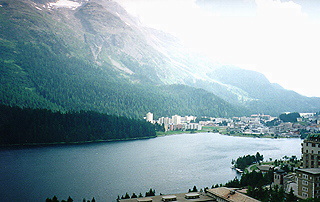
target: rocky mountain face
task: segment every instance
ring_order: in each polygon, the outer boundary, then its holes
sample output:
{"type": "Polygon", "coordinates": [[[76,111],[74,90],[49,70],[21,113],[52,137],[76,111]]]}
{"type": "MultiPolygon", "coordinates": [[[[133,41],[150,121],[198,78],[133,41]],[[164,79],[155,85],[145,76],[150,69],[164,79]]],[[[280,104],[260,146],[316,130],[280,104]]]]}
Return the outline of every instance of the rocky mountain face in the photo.
{"type": "Polygon", "coordinates": [[[4,104],[61,110],[95,110],[114,114],[139,117],[150,110],[164,116],[168,116],[177,113],[184,115],[188,114],[218,116],[242,115],[246,113],[261,113],[276,114],[285,111],[320,111],[320,99],[304,97],[292,91],[286,90],[277,85],[270,83],[262,74],[233,67],[228,67],[215,64],[203,57],[187,51],[181,44],[178,39],[164,32],[141,26],[140,22],[131,16],[116,2],[107,0],[80,0],[74,1],[32,0],[0,0],[0,23],[2,28],[0,32],[0,53],[1,80],[0,102],[4,104]]]}

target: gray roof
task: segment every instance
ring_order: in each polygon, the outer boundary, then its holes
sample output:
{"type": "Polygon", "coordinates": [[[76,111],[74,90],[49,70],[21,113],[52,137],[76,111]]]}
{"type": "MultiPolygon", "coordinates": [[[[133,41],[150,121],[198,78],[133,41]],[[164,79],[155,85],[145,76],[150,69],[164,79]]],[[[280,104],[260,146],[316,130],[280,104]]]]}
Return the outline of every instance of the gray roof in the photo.
{"type": "Polygon", "coordinates": [[[315,175],[320,174],[320,168],[306,168],[304,169],[297,169],[297,171],[306,172],[304,173],[314,174],[315,175]]]}

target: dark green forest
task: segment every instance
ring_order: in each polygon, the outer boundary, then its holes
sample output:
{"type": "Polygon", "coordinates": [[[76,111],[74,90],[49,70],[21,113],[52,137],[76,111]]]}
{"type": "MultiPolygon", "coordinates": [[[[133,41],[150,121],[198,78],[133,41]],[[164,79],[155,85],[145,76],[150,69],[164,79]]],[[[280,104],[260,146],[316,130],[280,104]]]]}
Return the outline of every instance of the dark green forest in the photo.
{"type": "Polygon", "coordinates": [[[52,143],[58,143],[65,142],[65,143],[78,142],[108,140],[114,140],[145,137],[155,137],[156,135],[154,125],[143,120],[137,120],[89,111],[73,112],[64,113],[58,112],[54,112],[44,109],[22,109],[18,107],[11,107],[0,105],[0,145],[17,144],[52,143]]]}
{"type": "Polygon", "coordinates": [[[297,112],[293,112],[295,113],[282,114],[279,116],[280,120],[282,120],[284,122],[297,122],[297,118],[300,118],[300,114],[297,112]]]}
{"type": "MultiPolygon", "coordinates": [[[[189,115],[201,115],[225,117],[226,116],[232,116],[241,113],[241,110],[236,108],[214,95],[202,89],[198,89],[181,85],[150,85],[134,84],[117,76],[115,72],[110,68],[99,69],[96,65],[78,58],[69,58],[64,55],[57,54],[47,46],[30,43],[20,43],[18,41],[15,45],[19,53],[8,56],[0,55],[0,82],[1,86],[0,91],[0,103],[7,105],[14,106],[37,108],[46,108],[52,110],[68,111],[73,110],[78,111],[83,110],[87,110],[136,118],[140,118],[144,116],[146,112],[150,111],[159,116],[171,116],[172,114],[189,115]]],[[[9,53],[14,51],[9,49],[9,44],[4,42],[0,48],[1,53],[9,53]]]]}

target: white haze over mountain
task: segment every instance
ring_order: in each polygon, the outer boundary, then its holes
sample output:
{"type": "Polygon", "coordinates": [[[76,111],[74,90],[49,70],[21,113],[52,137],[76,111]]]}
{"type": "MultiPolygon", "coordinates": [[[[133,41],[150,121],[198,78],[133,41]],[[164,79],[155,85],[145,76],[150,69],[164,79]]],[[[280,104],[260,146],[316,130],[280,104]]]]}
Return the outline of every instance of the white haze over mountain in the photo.
{"type": "Polygon", "coordinates": [[[265,74],[271,82],[278,83],[287,89],[293,90],[303,95],[320,97],[320,92],[317,88],[319,84],[317,70],[320,66],[320,60],[318,55],[320,47],[320,20],[319,16],[320,10],[320,1],[308,0],[235,0],[116,0],[132,14],[140,19],[143,24],[166,31],[179,37],[187,46],[208,56],[216,62],[237,66],[246,69],[254,70],[265,74]]]}
{"type": "Polygon", "coordinates": [[[49,3],[49,4],[51,7],[60,8],[60,7],[65,8],[75,9],[80,6],[81,6],[81,4],[77,2],[66,0],[59,0],[55,3],[49,3]]]}

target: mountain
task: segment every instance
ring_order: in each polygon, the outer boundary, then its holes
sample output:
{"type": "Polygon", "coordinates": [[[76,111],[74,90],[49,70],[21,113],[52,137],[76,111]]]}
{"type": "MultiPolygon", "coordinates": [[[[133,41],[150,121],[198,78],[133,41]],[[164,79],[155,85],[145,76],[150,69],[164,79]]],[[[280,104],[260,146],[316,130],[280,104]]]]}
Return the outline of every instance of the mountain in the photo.
{"type": "Polygon", "coordinates": [[[320,111],[320,98],[309,98],[284,89],[277,85],[269,82],[262,74],[255,72],[213,63],[204,57],[188,51],[175,37],[161,31],[142,26],[139,21],[128,14],[118,3],[108,0],[79,0],[75,1],[33,0],[0,0],[0,7],[0,72],[0,103],[8,105],[66,111],[92,110],[106,113],[138,118],[151,111],[158,116],[168,116],[176,114],[185,115],[230,116],[254,113],[267,113],[277,115],[284,111],[320,111]]]}
{"type": "MultiPolygon", "coordinates": [[[[239,113],[241,109],[233,106],[215,95],[204,90],[181,85],[168,85],[160,80],[165,78],[167,72],[161,71],[158,76],[157,68],[164,68],[163,55],[153,48],[142,35],[140,30],[128,25],[116,15],[112,13],[96,2],[86,2],[76,9],[64,8],[54,8],[55,4],[41,4],[45,1],[23,1],[9,0],[1,2],[0,12],[1,16],[0,48],[1,52],[0,57],[1,70],[0,83],[0,102],[7,105],[17,105],[22,107],[45,108],[64,111],[75,110],[91,110],[136,118],[144,116],[149,110],[160,116],[167,116],[175,114],[187,115],[192,114],[196,115],[229,116],[239,113]]],[[[114,2],[106,1],[108,8],[119,8],[118,14],[125,11],[114,2]]]]}
{"type": "MultiPolygon", "coordinates": [[[[291,111],[292,112],[313,111],[315,112],[319,110],[319,103],[320,99],[316,97],[309,97],[303,96],[293,91],[285,89],[278,84],[272,83],[262,74],[254,71],[241,69],[236,67],[224,66],[223,68],[219,68],[208,74],[212,78],[227,85],[233,86],[241,90],[245,93],[239,96],[237,100],[227,95],[221,96],[223,98],[231,103],[235,103],[235,100],[243,104],[241,106],[245,106],[250,109],[257,112],[268,112],[271,114],[277,114],[281,112],[291,111]]],[[[219,93],[221,95],[224,93],[219,93]]]]}

